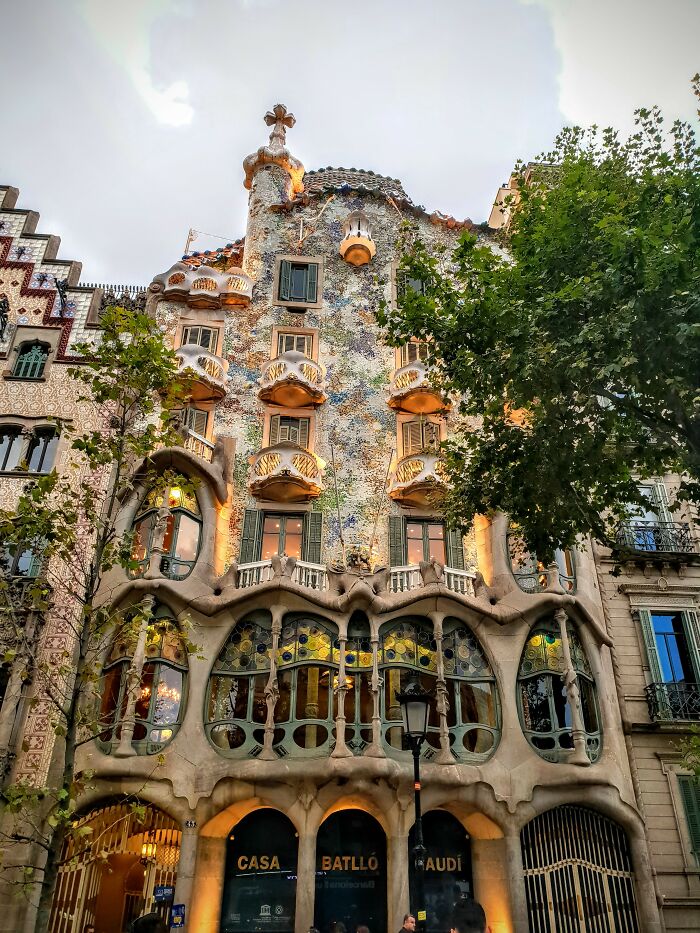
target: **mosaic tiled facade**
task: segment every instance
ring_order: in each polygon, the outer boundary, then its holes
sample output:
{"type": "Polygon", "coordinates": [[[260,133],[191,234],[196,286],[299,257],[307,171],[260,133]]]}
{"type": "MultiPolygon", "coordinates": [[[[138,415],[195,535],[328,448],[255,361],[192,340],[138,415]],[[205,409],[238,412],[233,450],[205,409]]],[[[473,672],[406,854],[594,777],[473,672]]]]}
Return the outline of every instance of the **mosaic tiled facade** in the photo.
{"type": "MultiPolygon", "coordinates": [[[[428,931],[443,929],[454,903],[470,893],[483,902],[492,933],[565,930],[662,930],[659,908],[670,889],[679,904],[673,917],[692,918],[694,876],[687,841],[682,869],[670,863],[667,890],[651,870],[653,835],[630,731],[624,668],[630,631],[618,633],[611,568],[592,545],[551,565],[510,563],[505,516],[484,517],[464,539],[442,521],[439,443],[455,425],[450,405],[431,387],[418,344],[389,348],[375,317],[380,303],[400,300],[396,244],[404,220],[416,222],[425,240],[450,247],[465,227],[488,239],[490,230],[414,205],[398,180],[355,168],[306,171],[286,146],[294,118],[280,104],[265,117],[273,136],[243,163],[250,196],[246,235],[220,250],[190,254],[123,299],[154,314],[193,381],[192,400],[183,415],[183,446],[154,453],[153,464],[186,472],[198,483],[194,500],[175,487],[155,505],[139,487],[124,507],[122,528],[137,528],[138,573],[115,572],[107,583],[120,606],[151,596],[166,630],[160,644],[116,645],[104,664],[104,734],[80,750],[80,765],[96,774],[84,814],[98,826],[126,792],[153,805],[154,829],[130,826],[107,877],[94,853],[61,870],[51,930],[66,933],[92,923],[100,933],[119,933],[137,911],[183,903],[190,931],[305,933],[313,923],[326,933],[332,920],[368,924],[373,933],[398,928],[412,898],[413,778],[410,756],[402,747],[397,693],[416,677],[435,697],[421,764],[428,864],[428,931]],[[186,625],[199,650],[187,657],[177,644],[177,625],[186,625]],[[169,903],[154,896],[166,877],[175,884],[169,903]]],[[[62,309],[56,364],[93,325],[104,295],[68,284],[63,305],[44,279],[34,295],[0,264],[9,285],[10,322],[34,315],[48,328],[62,309]]],[[[16,773],[41,772],[48,760],[40,705],[25,726],[31,749],[16,765],[16,773]]],[[[8,412],[49,405],[42,387],[5,381],[8,412]]],[[[27,282],[57,274],[34,247],[27,282]]],[[[65,367],[52,364],[45,389],[58,385],[65,367]]],[[[629,663],[638,680],[645,662],[637,654],[629,663]]],[[[1,476],[8,503],[16,477],[1,476]]],[[[0,929],[19,929],[16,911],[0,929]]]]}

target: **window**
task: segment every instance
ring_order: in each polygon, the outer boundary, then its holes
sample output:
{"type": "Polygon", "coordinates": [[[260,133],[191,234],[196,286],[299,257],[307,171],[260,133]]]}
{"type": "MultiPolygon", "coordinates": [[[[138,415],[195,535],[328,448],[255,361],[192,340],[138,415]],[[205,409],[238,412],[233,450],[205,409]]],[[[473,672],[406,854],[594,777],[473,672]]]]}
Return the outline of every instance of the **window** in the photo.
{"type": "MultiPolygon", "coordinates": [[[[162,607],[157,610],[148,630],[144,661],[141,671],[134,712],[135,724],[133,739],[134,750],[141,755],[158,753],[176,734],[182,718],[187,667],[186,651],[175,622],[162,607]]],[[[118,745],[121,735],[121,723],[127,708],[130,671],[132,667],[136,638],[124,637],[115,641],[103,672],[100,722],[102,727],[98,741],[106,752],[118,745]]]]}
{"type": "Polygon", "coordinates": [[[24,444],[24,440],[21,427],[12,425],[0,429],[0,471],[7,472],[17,469],[19,465],[24,444]]]}
{"type": "Polygon", "coordinates": [[[30,547],[12,546],[0,551],[0,569],[4,575],[33,578],[39,575],[41,567],[41,559],[30,547]]]}
{"type": "Polygon", "coordinates": [[[426,342],[422,341],[411,341],[400,348],[400,359],[402,367],[418,361],[427,362],[428,354],[428,346],[426,342]]]}
{"type": "Polygon", "coordinates": [[[303,515],[283,515],[265,514],[263,522],[263,530],[261,560],[267,560],[276,554],[284,554],[291,557],[301,558],[302,551],[303,515]]]}
{"type": "Polygon", "coordinates": [[[244,519],[240,558],[240,564],[253,563],[260,560],[268,560],[275,554],[284,554],[296,557],[310,563],[320,564],[322,537],[322,512],[308,512],[304,514],[270,513],[254,509],[246,509],[244,519]]]}
{"type": "Polygon", "coordinates": [[[678,782],[689,835],[691,850],[700,868],[700,784],[695,777],[687,775],[678,775],[678,782]]]}
{"type": "Polygon", "coordinates": [[[638,490],[643,499],[643,505],[630,504],[628,508],[628,519],[622,523],[618,531],[618,544],[639,551],[657,551],[672,552],[693,551],[688,525],[674,521],[669,507],[667,490],[663,483],[638,485],[638,490]]]}
{"type": "MultiPolygon", "coordinates": [[[[516,534],[509,534],[507,538],[507,545],[511,562],[512,571],[518,585],[524,592],[533,593],[546,590],[548,583],[547,565],[536,556],[530,553],[516,534]]],[[[554,554],[554,561],[558,567],[560,584],[565,591],[573,593],[576,589],[575,570],[573,553],[569,550],[557,549],[554,554]]]]}
{"type": "Polygon", "coordinates": [[[279,283],[277,299],[280,303],[292,302],[290,303],[312,305],[317,304],[319,264],[315,262],[299,261],[281,259],[279,269],[279,283]]]}
{"type": "Polygon", "coordinates": [[[292,442],[303,448],[308,449],[310,418],[299,418],[288,416],[275,415],[270,417],[269,447],[284,442],[292,442]]]}
{"type": "Polygon", "coordinates": [[[700,720],[700,637],[697,615],[694,611],[672,611],[640,609],[638,614],[647,653],[651,682],[647,690],[651,718],[656,721],[689,720],[700,720]]]}
{"type": "Polygon", "coordinates": [[[400,516],[390,516],[389,522],[390,554],[390,566],[399,566],[414,565],[434,558],[442,564],[456,570],[465,570],[463,545],[461,532],[456,529],[447,528],[444,522],[436,519],[417,519],[400,516]]]}
{"type": "Polygon", "coordinates": [[[287,352],[292,351],[301,352],[307,359],[312,359],[312,349],[313,339],[311,334],[279,332],[277,336],[277,355],[279,356],[287,352]]]}
{"type": "Polygon", "coordinates": [[[34,431],[29,441],[26,454],[27,468],[28,472],[47,473],[53,468],[58,442],[58,434],[54,428],[41,428],[34,431]]]}
{"type": "Polygon", "coordinates": [[[209,415],[208,411],[189,406],[183,410],[183,423],[188,429],[203,437],[207,436],[208,419],[209,415]]]}
{"type": "Polygon", "coordinates": [[[160,495],[149,494],[145,497],[134,521],[131,558],[138,566],[131,572],[135,576],[141,576],[148,568],[157,528],[159,510],[166,501],[169,511],[166,519],[162,546],[163,550],[160,566],[161,573],[171,579],[182,579],[188,576],[195,564],[199,548],[201,533],[201,517],[196,498],[192,493],[188,493],[177,487],[172,487],[160,495]]]}
{"type": "Polygon", "coordinates": [[[215,354],[218,346],[219,331],[217,328],[198,326],[187,326],[183,328],[181,345],[196,345],[204,348],[215,354]]]}
{"type": "Polygon", "coordinates": [[[395,275],[397,299],[399,305],[409,291],[422,295],[425,290],[425,283],[420,279],[411,277],[406,270],[397,269],[395,275]]]}
{"type": "MultiPolygon", "coordinates": [[[[518,679],[521,722],[528,741],[541,757],[552,762],[566,761],[573,747],[571,708],[563,678],[566,668],[559,626],[555,622],[539,624],[527,640],[521,660],[518,679]]],[[[567,632],[571,657],[578,683],[583,724],[586,735],[586,750],[591,761],[596,761],[600,754],[601,738],[594,680],[582,645],[574,628],[567,623],[567,632]]]]}
{"type": "Polygon", "coordinates": [[[34,343],[25,343],[20,345],[18,355],[12,373],[15,378],[24,379],[39,379],[43,377],[45,368],[49,353],[49,345],[36,342],[34,343]]]}
{"type": "Polygon", "coordinates": [[[403,457],[427,451],[438,451],[440,444],[441,427],[439,422],[428,421],[420,417],[420,419],[403,422],[402,429],[403,457]]]}

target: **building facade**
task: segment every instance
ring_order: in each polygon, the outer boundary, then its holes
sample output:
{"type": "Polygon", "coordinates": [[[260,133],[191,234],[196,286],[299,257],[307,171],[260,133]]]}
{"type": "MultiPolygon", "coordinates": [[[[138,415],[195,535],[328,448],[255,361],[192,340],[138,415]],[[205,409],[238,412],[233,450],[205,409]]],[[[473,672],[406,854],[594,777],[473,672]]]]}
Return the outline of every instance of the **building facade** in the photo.
{"type": "MultiPolygon", "coordinates": [[[[152,464],[195,480],[194,494],[174,485],[157,499],[138,483],[121,516],[121,528],[134,530],[134,572],[107,581],[116,605],[150,601],[159,624],[133,644],[114,642],[104,659],[101,735],[80,750],[80,766],[95,773],[80,816],[100,842],[80,852],[65,851],[54,903],[50,930],[118,933],[145,908],[185,915],[185,928],[199,933],[296,932],[366,923],[373,932],[397,929],[412,902],[413,773],[410,753],[403,748],[396,692],[415,678],[436,697],[422,754],[428,931],[443,930],[454,903],[469,894],[483,902],[492,932],[691,929],[697,911],[697,863],[682,791],[669,720],[654,726],[644,701],[645,666],[657,651],[650,695],[668,716],[690,709],[684,678],[669,681],[655,639],[655,610],[678,613],[692,651],[694,590],[688,579],[667,578],[689,564],[664,552],[635,563],[614,583],[610,558],[591,546],[545,567],[525,554],[513,563],[505,516],[481,519],[467,538],[448,526],[439,508],[444,483],[439,446],[456,424],[453,405],[433,388],[420,343],[389,348],[375,317],[381,302],[396,303],[407,288],[421,288],[397,269],[396,244],[403,222],[411,219],[430,243],[452,245],[465,225],[487,239],[490,231],[414,205],[397,180],[354,168],[307,171],[286,147],[293,116],[280,104],[266,115],[271,139],[243,162],[250,196],[246,237],[217,251],[190,254],[154,279],[141,300],[160,323],[193,387],[182,417],[182,446],[154,452],[152,464]],[[136,797],[148,805],[145,819],[135,820],[124,801],[136,797]],[[653,584],[644,584],[647,564],[664,564],[653,584]],[[649,641],[633,647],[642,626],[649,641]]],[[[31,909],[18,907],[0,919],[0,929],[32,929],[31,909]]],[[[11,292],[6,313],[21,335],[23,295],[11,292]]],[[[34,738],[35,721],[14,711],[14,734],[34,738]]],[[[46,765],[19,751],[12,776],[46,765]]],[[[36,411],[51,415],[49,392],[36,401],[36,411]]],[[[18,371],[18,398],[35,389],[18,371]]]]}

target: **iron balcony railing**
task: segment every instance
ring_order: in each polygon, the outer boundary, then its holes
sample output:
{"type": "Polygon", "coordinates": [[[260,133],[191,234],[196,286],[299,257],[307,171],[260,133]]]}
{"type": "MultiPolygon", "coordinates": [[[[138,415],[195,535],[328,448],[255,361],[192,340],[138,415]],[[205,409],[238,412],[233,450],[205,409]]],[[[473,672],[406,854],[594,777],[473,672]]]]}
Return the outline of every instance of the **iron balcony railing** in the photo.
{"type": "Polygon", "coordinates": [[[687,721],[700,720],[700,685],[686,682],[677,682],[673,683],[656,683],[646,686],[646,693],[650,716],[653,722],[687,721]]]}
{"type": "Polygon", "coordinates": [[[696,549],[687,523],[640,520],[622,522],[617,531],[616,541],[619,546],[638,551],[651,552],[682,553],[694,553],[696,549]]]}

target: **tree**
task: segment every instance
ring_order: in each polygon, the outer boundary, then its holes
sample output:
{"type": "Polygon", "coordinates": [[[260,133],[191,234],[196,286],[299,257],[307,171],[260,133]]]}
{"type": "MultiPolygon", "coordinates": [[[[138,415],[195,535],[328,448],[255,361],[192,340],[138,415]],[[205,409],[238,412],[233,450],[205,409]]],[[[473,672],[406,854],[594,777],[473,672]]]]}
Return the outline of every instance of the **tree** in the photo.
{"type": "Polygon", "coordinates": [[[20,667],[25,678],[34,678],[33,702],[48,701],[56,740],[53,766],[47,785],[19,783],[4,789],[2,845],[6,855],[13,845],[23,845],[23,861],[7,866],[27,890],[39,890],[36,931],[46,931],[64,841],[77,830],[73,820],[80,796],[89,784],[90,775],[76,771],[76,750],[102,730],[94,698],[106,646],[118,633],[129,637],[153,623],[149,601],[125,610],[115,609],[100,590],[106,574],[116,566],[135,571],[131,532],[120,533],[117,520],[121,505],[137,483],[158,490],[180,479],[144,468],[135,479],[134,470],[158,447],[179,443],[176,414],[187,392],[187,383],[178,378],[176,355],[166,346],[155,322],[143,314],[116,307],[106,309],[96,343],[75,347],[82,361],[69,372],[81,385],[81,398],[94,421],[87,431],[69,437],[72,456],[69,468],[60,474],[55,470],[28,483],[13,510],[0,512],[0,538],[7,554],[26,553],[41,554],[41,576],[22,585],[20,604],[16,580],[5,577],[0,585],[0,617],[7,647],[4,660],[20,667]],[[72,635],[72,648],[58,658],[41,655],[35,627],[26,625],[27,617],[38,619],[48,615],[51,623],[60,622],[72,635]]]}
{"type": "MultiPolygon", "coordinates": [[[[446,444],[446,464],[452,487],[446,508],[458,522],[469,526],[475,515],[500,510],[508,513],[530,549],[545,559],[587,534],[612,545],[615,526],[629,514],[629,503],[643,504],[637,480],[670,472],[684,475],[679,498],[700,502],[700,152],[693,127],[676,120],[668,131],[658,108],[636,112],[636,131],[626,140],[613,130],[566,128],[557,136],[552,151],[516,169],[514,193],[505,207],[511,218],[500,236],[464,233],[452,255],[429,249],[412,228],[404,233],[401,267],[408,280],[421,280],[422,290],[405,289],[400,309],[379,309],[392,343],[401,344],[412,336],[428,341],[436,382],[460,399],[459,413],[472,421],[446,444]]],[[[700,97],[700,78],[696,76],[693,90],[700,97]]]]}

